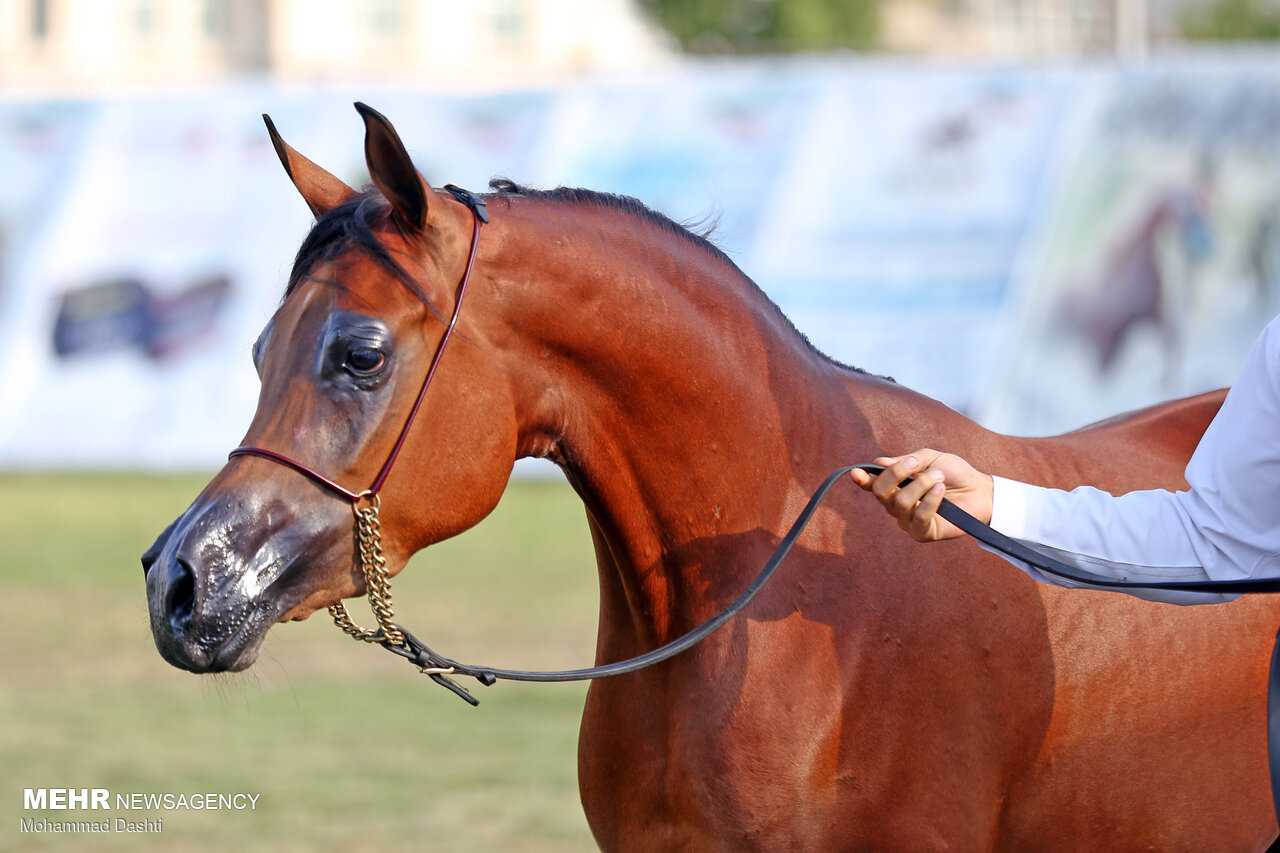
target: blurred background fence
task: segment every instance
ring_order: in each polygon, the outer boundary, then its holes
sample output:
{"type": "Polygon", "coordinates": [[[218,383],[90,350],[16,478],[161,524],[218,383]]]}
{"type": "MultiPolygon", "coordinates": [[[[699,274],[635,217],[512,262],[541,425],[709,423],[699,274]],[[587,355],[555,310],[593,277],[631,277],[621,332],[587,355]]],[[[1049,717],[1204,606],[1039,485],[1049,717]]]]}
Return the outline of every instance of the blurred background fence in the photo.
{"type": "MultiPolygon", "coordinates": [[[[1050,433],[1157,400],[1229,383],[1253,337],[1276,309],[1280,253],[1279,52],[1217,47],[1149,55],[1171,13],[1158,4],[1073,5],[1065,18],[1026,2],[1022,19],[980,14],[983,4],[921,4],[879,3],[877,36],[887,44],[928,41],[944,12],[970,23],[934,40],[954,53],[993,51],[1008,61],[828,53],[757,56],[733,52],[804,36],[741,24],[713,37],[652,4],[482,3],[466,14],[434,2],[292,4],[281,2],[3,2],[8,49],[0,74],[0,343],[0,467],[209,469],[243,433],[257,394],[248,348],[274,307],[309,217],[276,161],[258,115],[269,112],[291,144],[357,186],[366,182],[353,99],[365,100],[391,117],[429,180],[481,189],[496,175],[534,186],[576,185],[633,195],[678,220],[714,228],[713,237],[828,355],[896,378],[1006,432],[1050,433]],[[943,352],[911,347],[901,328],[923,324],[943,332],[943,352]],[[720,55],[679,55],[679,39],[720,55]],[[1126,35],[1135,18],[1147,21],[1145,40],[1126,35]]],[[[763,19],[777,30],[788,3],[718,4],[763,19]]],[[[1209,26],[1211,7],[1191,4],[1180,12],[1183,29],[1209,26]]],[[[865,38],[866,22],[847,21],[846,42],[865,38]]]]}

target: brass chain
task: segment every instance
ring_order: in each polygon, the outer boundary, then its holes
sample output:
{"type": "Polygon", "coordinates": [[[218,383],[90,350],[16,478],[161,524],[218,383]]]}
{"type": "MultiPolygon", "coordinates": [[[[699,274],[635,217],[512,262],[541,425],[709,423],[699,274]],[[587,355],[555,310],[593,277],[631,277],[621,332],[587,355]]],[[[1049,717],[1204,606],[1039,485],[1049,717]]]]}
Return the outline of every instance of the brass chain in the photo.
{"type": "Polygon", "coordinates": [[[380,497],[372,494],[368,505],[361,507],[359,501],[352,504],[356,522],[357,554],[363,573],[370,605],[380,630],[373,632],[354,623],[342,601],[330,606],[328,610],[337,626],[356,640],[381,644],[385,642],[398,646],[406,645],[404,635],[395,623],[390,585],[383,553],[379,517],[380,497]]]}

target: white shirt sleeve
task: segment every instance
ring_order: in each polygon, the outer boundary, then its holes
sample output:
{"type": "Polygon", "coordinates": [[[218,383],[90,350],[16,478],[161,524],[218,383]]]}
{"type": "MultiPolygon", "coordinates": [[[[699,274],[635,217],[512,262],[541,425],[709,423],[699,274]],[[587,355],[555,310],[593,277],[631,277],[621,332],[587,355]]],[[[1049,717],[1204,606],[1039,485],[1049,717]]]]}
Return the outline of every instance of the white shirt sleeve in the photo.
{"type": "MultiPolygon", "coordinates": [[[[1121,580],[1148,581],[1225,580],[1280,576],[1280,321],[1278,317],[1263,331],[1217,416],[1210,424],[1186,468],[1188,491],[1142,490],[1117,497],[1088,486],[1065,492],[994,478],[992,528],[1068,563],[1096,574],[1121,580]]],[[[1133,591],[1138,597],[1183,604],[1229,601],[1236,596],[1160,591],[1133,591]]],[[[1035,579],[1065,586],[1079,586],[1040,572],[1020,562],[1011,560],[1035,579]]]]}

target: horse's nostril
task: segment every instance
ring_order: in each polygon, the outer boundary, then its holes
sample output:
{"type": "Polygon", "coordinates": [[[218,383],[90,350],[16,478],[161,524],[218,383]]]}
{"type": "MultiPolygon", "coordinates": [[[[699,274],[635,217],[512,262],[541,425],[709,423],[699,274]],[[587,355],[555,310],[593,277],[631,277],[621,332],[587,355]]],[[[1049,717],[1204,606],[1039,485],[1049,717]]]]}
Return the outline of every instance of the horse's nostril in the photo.
{"type": "Polygon", "coordinates": [[[144,572],[144,578],[148,577],[152,567],[157,561],[174,529],[178,519],[170,523],[153,543],[141,556],[141,560],[144,572]]]}
{"type": "Polygon", "coordinates": [[[144,579],[148,579],[152,568],[158,560],[162,549],[154,547],[141,556],[141,562],[144,574],[144,579]]]}
{"type": "Polygon", "coordinates": [[[195,574],[187,562],[181,558],[176,558],[165,596],[165,610],[171,624],[177,627],[185,626],[190,620],[194,609],[195,589],[195,574]]]}

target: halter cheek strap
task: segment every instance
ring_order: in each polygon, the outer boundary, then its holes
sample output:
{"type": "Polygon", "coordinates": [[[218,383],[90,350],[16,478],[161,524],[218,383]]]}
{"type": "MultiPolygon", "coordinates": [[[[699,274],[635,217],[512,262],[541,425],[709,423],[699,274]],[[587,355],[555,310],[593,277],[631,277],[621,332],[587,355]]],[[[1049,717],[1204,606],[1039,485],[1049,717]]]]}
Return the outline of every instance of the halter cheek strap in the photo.
{"type": "Polygon", "coordinates": [[[354,504],[358,504],[362,499],[376,497],[385,483],[404,445],[410,430],[421,408],[428,389],[458,321],[476,259],[481,226],[489,221],[486,203],[473,193],[450,184],[443,188],[469,208],[473,215],[473,227],[468,258],[457,292],[453,313],[439,342],[419,392],[401,431],[388,457],[370,486],[362,492],[353,491],[302,462],[270,449],[253,446],[240,446],[231,451],[228,458],[247,455],[258,456],[291,468],[325,487],[354,504]]]}

